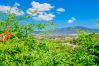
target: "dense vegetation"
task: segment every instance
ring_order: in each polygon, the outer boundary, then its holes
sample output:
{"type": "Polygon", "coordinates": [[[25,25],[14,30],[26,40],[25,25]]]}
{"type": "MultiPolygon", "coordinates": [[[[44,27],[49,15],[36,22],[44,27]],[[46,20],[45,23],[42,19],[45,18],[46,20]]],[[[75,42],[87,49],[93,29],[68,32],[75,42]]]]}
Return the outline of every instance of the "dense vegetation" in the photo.
{"type": "Polygon", "coordinates": [[[31,24],[22,24],[20,23],[21,21],[22,20],[30,18],[30,16],[24,16],[18,17],[14,14],[9,14],[11,13],[5,14],[1,13],[3,16],[0,17],[1,18],[0,23],[0,66],[99,66],[99,39],[98,34],[93,33],[91,34],[85,33],[87,32],[82,32],[78,33],[78,37],[70,41],[72,43],[70,44],[75,44],[76,46],[73,45],[69,46],[65,45],[65,46],[60,42],[56,40],[51,40],[47,38],[39,39],[33,37],[33,32],[35,29],[39,31],[43,29],[48,28],[47,31],[51,26],[52,28],[53,24],[52,22],[35,24],[35,23],[32,22],[31,24]]]}

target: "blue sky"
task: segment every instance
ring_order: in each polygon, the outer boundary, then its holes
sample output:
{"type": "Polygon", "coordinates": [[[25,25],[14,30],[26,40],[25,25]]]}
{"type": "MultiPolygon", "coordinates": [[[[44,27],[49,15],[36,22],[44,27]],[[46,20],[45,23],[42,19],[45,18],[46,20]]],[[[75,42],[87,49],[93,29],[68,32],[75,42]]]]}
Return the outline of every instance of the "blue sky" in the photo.
{"type": "MultiPolygon", "coordinates": [[[[99,1],[97,0],[0,0],[0,6],[12,6],[16,3],[20,4],[21,5],[17,7],[21,9],[26,13],[26,10],[30,9],[28,8],[32,8],[31,2],[32,3],[34,1],[40,3],[38,4],[42,4],[46,3],[49,4],[54,8],[50,8],[50,9],[49,11],[45,11],[44,10],[44,14],[46,12],[46,17],[48,17],[48,13],[49,15],[50,13],[49,17],[50,16],[54,17],[52,18],[47,19],[47,21],[50,20],[56,23],[58,27],[62,28],[61,27],[76,26],[83,26],[92,28],[96,28],[96,21],[99,17],[99,1]],[[56,9],[60,9],[59,11],[56,9]]],[[[38,22],[38,20],[34,20],[33,18],[33,20],[38,22]]],[[[40,18],[37,18],[37,15],[36,18],[38,19],[40,18]]],[[[45,15],[43,16],[44,17],[45,17],[45,15]]],[[[42,19],[44,20],[44,18],[42,19]]]]}

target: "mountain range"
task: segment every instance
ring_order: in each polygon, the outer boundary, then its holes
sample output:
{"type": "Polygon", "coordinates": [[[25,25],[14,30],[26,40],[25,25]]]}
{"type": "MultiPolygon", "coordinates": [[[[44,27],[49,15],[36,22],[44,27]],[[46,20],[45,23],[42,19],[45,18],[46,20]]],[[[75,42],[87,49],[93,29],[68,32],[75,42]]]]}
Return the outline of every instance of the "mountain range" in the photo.
{"type": "Polygon", "coordinates": [[[60,28],[56,28],[56,29],[52,31],[51,35],[55,35],[53,36],[59,35],[57,36],[66,35],[70,35],[77,34],[78,30],[87,31],[85,32],[92,33],[98,33],[99,31],[99,29],[89,28],[80,26],[76,26],[74,27],[70,27],[60,28]]]}

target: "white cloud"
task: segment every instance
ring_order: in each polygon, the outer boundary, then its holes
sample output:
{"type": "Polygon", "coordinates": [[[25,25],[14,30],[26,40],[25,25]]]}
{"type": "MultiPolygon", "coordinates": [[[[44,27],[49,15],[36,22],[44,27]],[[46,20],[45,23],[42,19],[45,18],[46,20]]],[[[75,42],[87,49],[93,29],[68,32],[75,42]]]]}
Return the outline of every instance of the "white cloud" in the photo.
{"type": "Polygon", "coordinates": [[[33,9],[40,11],[48,11],[52,9],[54,7],[50,5],[51,4],[45,3],[41,4],[38,2],[33,1],[31,4],[33,9]]]}
{"type": "Polygon", "coordinates": [[[16,2],[15,2],[14,6],[20,6],[20,4],[16,2]]]}
{"type": "Polygon", "coordinates": [[[30,7],[27,11],[28,14],[32,16],[35,16],[45,14],[45,12],[36,10],[31,8],[30,7]]]}
{"type": "Polygon", "coordinates": [[[36,16],[38,17],[34,17],[34,19],[38,20],[42,21],[40,20],[46,21],[50,21],[54,19],[55,17],[55,15],[51,14],[42,14],[40,15],[36,16]]]}
{"type": "Polygon", "coordinates": [[[49,11],[53,8],[55,7],[51,6],[51,4],[47,3],[42,3],[42,4],[38,2],[33,1],[31,4],[32,6],[32,8],[30,8],[27,10],[27,14],[31,15],[32,17],[33,15],[33,19],[38,20],[49,21],[54,19],[55,15],[50,13],[48,15],[48,11],[49,11]]]}
{"type": "Polygon", "coordinates": [[[9,13],[13,13],[18,16],[19,15],[23,15],[25,13],[23,11],[16,7],[7,6],[1,5],[0,6],[0,11],[6,13],[9,11],[11,12],[9,13]]]}
{"type": "Polygon", "coordinates": [[[72,23],[76,21],[76,19],[77,18],[73,17],[67,21],[69,22],[67,23],[72,23]]]}
{"type": "Polygon", "coordinates": [[[57,9],[56,10],[56,11],[61,12],[65,12],[65,9],[63,8],[59,8],[57,9]]]}
{"type": "Polygon", "coordinates": [[[40,4],[39,2],[32,1],[34,2],[31,3],[32,7],[33,8],[29,8],[27,11],[28,14],[34,16],[40,13],[44,13],[43,12],[51,10],[51,9],[54,7],[47,3],[40,4]]]}

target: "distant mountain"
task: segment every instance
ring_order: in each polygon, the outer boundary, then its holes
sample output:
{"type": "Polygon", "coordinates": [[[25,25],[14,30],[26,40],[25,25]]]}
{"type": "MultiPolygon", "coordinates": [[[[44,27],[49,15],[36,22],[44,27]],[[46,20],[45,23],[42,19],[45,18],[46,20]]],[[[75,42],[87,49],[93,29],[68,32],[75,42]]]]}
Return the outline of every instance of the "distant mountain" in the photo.
{"type": "Polygon", "coordinates": [[[84,27],[80,26],[76,26],[74,27],[70,27],[62,28],[58,28],[52,31],[52,35],[58,35],[58,36],[62,35],[66,35],[77,34],[77,30],[81,30],[86,31],[90,33],[96,32],[95,33],[99,32],[99,29],[95,29],[84,27]]]}

